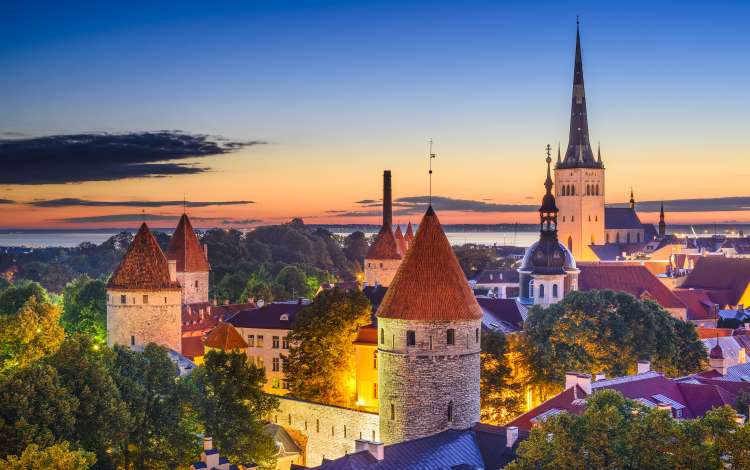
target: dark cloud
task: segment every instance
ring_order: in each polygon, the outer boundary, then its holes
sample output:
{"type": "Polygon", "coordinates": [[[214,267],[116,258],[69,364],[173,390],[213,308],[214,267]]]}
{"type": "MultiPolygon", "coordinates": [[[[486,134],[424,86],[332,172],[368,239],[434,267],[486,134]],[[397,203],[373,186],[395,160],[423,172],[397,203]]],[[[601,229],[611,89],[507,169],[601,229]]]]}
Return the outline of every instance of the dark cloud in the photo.
{"type": "Polygon", "coordinates": [[[7,137],[13,137],[17,138],[26,136],[26,134],[18,132],[6,131],[4,132],[0,132],[0,136],[7,137]]]}
{"type": "Polygon", "coordinates": [[[261,223],[264,221],[260,219],[238,219],[234,220],[226,219],[221,221],[222,226],[223,225],[249,225],[261,223]]]}
{"type": "MultiPolygon", "coordinates": [[[[42,200],[38,200],[28,203],[37,207],[60,207],[79,206],[102,207],[153,207],[182,206],[184,202],[180,201],[99,201],[74,198],[60,198],[62,199],[42,200]]],[[[188,201],[184,204],[189,207],[226,206],[252,204],[255,202],[253,201],[238,200],[240,201],[188,201]]]]}
{"type": "Polygon", "coordinates": [[[194,164],[178,163],[173,161],[199,157],[208,157],[230,153],[244,147],[266,143],[261,141],[236,142],[217,137],[173,131],[161,131],[121,134],[97,133],[14,139],[0,139],[0,163],[4,169],[0,174],[0,184],[19,184],[26,185],[72,183],[90,181],[106,181],[140,177],[161,177],[174,175],[203,173],[211,168],[194,164]]]}
{"type": "MultiPolygon", "coordinates": [[[[737,211],[745,211],[750,210],[750,196],[737,196],[735,197],[705,198],[670,200],[663,201],[664,206],[665,212],[714,212],[737,211]]],[[[662,201],[645,201],[641,202],[636,200],[636,210],[643,212],[659,212],[662,201]]],[[[617,204],[608,204],[607,207],[627,207],[629,203],[619,203],[617,204]]]]}
{"type": "Polygon", "coordinates": [[[326,210],[325,213],[330,214],[338,214],[348,212],[344,210],[326,210]]]}
{"type": "Polygon", "coordinates": [[[15,201],[8,199],[0,199],[0,205],[5,204],[14,204],[15,202],[15,201]]]}
{"type": "Polygon", "coordinates": [[[370,211],[340,211],[334,216],[339,217],[354,217],[375,216],[380,216],[383,212],[379,210],[372,210],[370,211]]]}
{"type": "MultiPolygon", "coordinates": [[[[176,221],[180,215],[158,214],[150,214],[134,213],[132,214],[112,214],[97,216],[71,217],[69,218],[55,219],[54,222],[76,223],[91,223],[114,222],[139,222],[145,219],[146,222],[157,221],[176,221]]],[[[193,217],[191,215],[191,220],[195,221],[216,220],[215,218],[193,217]]]]}
{"type": "MultiPolygon", "coordinates": [[[[479,200],[457,199],[440,196],[432,196],[432,205],[436,210],[449,211],[478,212],[526,212],[539,209],[537,205],[506,204],[492,203],[479,200]]],[[[426,209],[430,199],[429,196],[413,196],[395,199],[397,203],[402,204],[403,208],[396,211],[396,213],[405,215],[409,214],[420,213],[426,209]]]]}
{"type": "Polygon", "coordinates": [[[382,200],[370,199],[362,199],[364,200],[356,201],[355,200],[355,204],[364,205],[376,203],[380,203],[381,201],[382,200]]]}

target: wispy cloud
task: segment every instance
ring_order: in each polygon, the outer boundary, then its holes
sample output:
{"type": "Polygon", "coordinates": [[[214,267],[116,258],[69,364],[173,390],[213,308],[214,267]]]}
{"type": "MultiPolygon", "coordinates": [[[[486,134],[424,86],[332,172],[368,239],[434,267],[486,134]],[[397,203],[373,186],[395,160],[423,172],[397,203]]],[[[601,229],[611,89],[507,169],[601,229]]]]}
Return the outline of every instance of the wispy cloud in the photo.
{"type": "Polygon", "coordinates": [[[254,201],[245,200],[231,201],[132,201],[103,201],[89,200],[74,198],[59,198],[61,199],[41,200],[36,200],[29,203],[34,206],[51,208],[77,206],[102,207],[155,207],[182,206],[184,202],[187,207],[225,206],[254,204],[254,201]]]}
{"type": "Polygon", "coordinates": [[[249,225],[258,224],[264,221],[260,219],[225,219],[221,221],[222,225],[234,226],[235,225],[249,225]]]}
{"type": "MultiPolygon", "coordinates": [[[[55,222],[74,223],[97,223],[120,222],[139,222],[143,220],[147,222],[152,221],[176,221],[180,215],[158,214],[145,214],[133,213],[131,214],[113,214],[94,216],[73,217],[57,219],[52,220],[55,222]]],[[[196,217],[191,216],[191,220],[198,221],[205,221],[216,220],[216,218],[196,217]]]]}
{"type": "MultiPolygon", "coordinates": [[[[750,210],[750,196],[735,196],[734,197],[702,198],[670,200],[663,201],[665,211],[668,212],[714,212],[737,211],[745,211],[750,210]]],[[[660,210],[661,201],[636,201],[636,210],[643,212],[656,212],[660,210]]],[[[629,203],[618,203],[616,204],[608,204],[607,207],[626,207],[629,203]]]]}
{"type": "Polygon", "coordinates": [[[0,204],[14,204],[15,202],[15,201],[8,199],[1,199],[0,197],[0,204]]]}
{"type": "Polygon", "coordinates": [[[117,134],[101,133],[62,135],[28,138],[0,139],[0,163],[4,169],[0,174],[0,184],[30,185],[72,183],[90,181],[106,181],[140,177],[159,177],[207,172],[211,168],[192,164],[173,162],[198,157],[210,157],[234,152],[244,147],[267,143],[262,141],[230,141],[220,137],[186,133],[179,131],[160,131],[117,134]]]}

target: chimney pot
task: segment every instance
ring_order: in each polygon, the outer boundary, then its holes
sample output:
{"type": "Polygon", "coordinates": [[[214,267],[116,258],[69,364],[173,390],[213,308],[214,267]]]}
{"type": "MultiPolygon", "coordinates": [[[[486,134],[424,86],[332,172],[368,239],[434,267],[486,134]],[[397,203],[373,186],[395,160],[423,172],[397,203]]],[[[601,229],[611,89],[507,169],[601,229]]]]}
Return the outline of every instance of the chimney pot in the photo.
{"type": "Polygon", "coordinates": [[[206,436],[203,439],[203,446],[204,450],[212,450],[212,437],[206,436]]]}
{"type": "Polygon", "coordinates": [[[518,439],[519,432],[518,427],[514,426],[507,426],[506,429],[506,447],[511,448],[514,446],[518,439]]]}
{"type": "Polygon", "coordinates": [[[642,374],[646,373],[650,371],[650,361],[640,360],[642,361],[637,361],[637,372],[638,374],[642,374]]]}
{"type": "Polygon", "coordinates": [[[383,226],[392,229],[392,197],[391,174],[391,170],[385,170],[383,176],[383,226]]]}

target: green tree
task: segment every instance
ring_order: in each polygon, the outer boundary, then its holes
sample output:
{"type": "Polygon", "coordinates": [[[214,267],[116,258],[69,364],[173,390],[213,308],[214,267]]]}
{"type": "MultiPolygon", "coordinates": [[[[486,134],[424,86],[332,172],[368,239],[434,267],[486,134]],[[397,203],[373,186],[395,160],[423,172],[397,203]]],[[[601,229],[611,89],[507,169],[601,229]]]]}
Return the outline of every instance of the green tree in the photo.
{"type": "Polygon", "coordinates": [[[311,294],[310,288],[307,282],[307,277],[304,271],[297,267],[289,265],[283,268],[276,277],[275,283],[280,287],[292,298],[299,297],[305,297],[310,298],[314,294],[314,290],[311,294]]]}
{"type": "Polygon", "coordinates": [[[273,289],[271,283],[261,282],[248,287],[247,292],[246,298],[248,299],[252,298],[256,301],[262,300],[266,303],[271,303],[274,299],[273,289]]]}
{"type": "Polygon", "coordinates": [[[45,448],[40,448],[37,444],[32,444],[23,450],[20,456],[10,455],[5,459],[0,459],[0,467],[6,470],[34,470],[42,468],[53,470],[81,470],[90,468],[96,461],[95,454],[82,450],[71,449],[67,440],[59,443],[45,448]]]}
{"type": "Polygon", "coordinates": [[[529,313],[519,347],[524,363],[528,368],[528,378],[530,385],[557,392],[564,381],[564,372],[570,370],[591,373],[605,372],[609,375],[618,376],[634,372],[637,360],[649,359],[656,369],[670,375],[682,375],[702,370],[705,362],[705,351],[692,325],[672,317],[653,301],[641,301],[626,293],[607,291],[572,292],[560,302],[547,308],[534,307],[529,313]]]}
{"type": "Polygon", "coordinates": [[[19,455],[28,445],[37,444],[43,447],[50,447],[60,440],[71,440],[76,426],[76,415],[79,405],[79,399],[74,396],[69,389],[62,384],[56,370],[47,364],[37,362],[17,372],[0,383],[0,455],[19,455]]]}
{"type": "Polygon", "coordinates": [[[366,237],[364,233],[360,231],[355,231],[344,238],[344,253],[347,259],[358,264],[360,267],[364,265],[364,259],[369,249],[369,245],[366,237]]]}
{"type": "Polygon", "coordinates": [[[38,303],[43,303],[48,301],[48,295],[45,289],[39,284],[35,282],[25,282],[8,287],[0,293],[0,315],[10,315],[16,313],[32,296],[36,299],[38,303]]]}
{"type": "Polygon", "coordinates": [[[112,465],[112,459],[118,457],[109,452],[125,439],[127,427],[131,421],[125,402],[121,399],[119,391],[110,373],[109,367],[113,358],[111,350],[98,346],[90,337],[80,334],[69,335],[57,353],[49,359],[50,364],[56,369],[62,383],[79,401],[79,405],[75,412],[76,427],[73,436],[75,441],[80,443],[86,449],[96,453],[99,467],[106,468],[112,465]]]}
{"type": "Polygon", "coordinates": [[[494,247],[482,245],[469,244],[458,246],[454,246],[454,252],[467,278],[471,279],[484,269],[512,269],[516,262],[510,258],[502,258],[497,256],[494,247]]]}
{"type": "Polygon", "coordinates": [[[23,305],[12,313],[0,315],[0,378],[9,374],[57,351],[64,339],[64,331],[59,324],[60,312],[59,308],[41,300],[33,293],[23,305]]]}
{"type": "Polygon", "coordinates": [[[79,332],[87,334],[94,338],[101,345],[106,344],[106,284],[101,280],[92,279],[87,275],[83,275],[68,283],[65,287],[63,293],[63,309],[62,322],[67,332],[79,332]]]}
{"type": "Polygon", "coordinates": [[[522,412],[524,403],[522,392],[520,384],[513,381],[512,370],[507,360],[508,348],[506,337],[501,331],[490,330],[482,332],[480,382],[481,404],[481,422],[499,425],[505,423],[522,412]]]}
{"type": "Polygon", "coordinates": [[[127,408],[130,418],[127,429],[127,438],[119,442],[121,459],[119,465],[125,468],[148,469],[169,469],[187,466],[193,461],[199,450],[195,436],[198,430],[190,408],[186,403],[190,396],[183,389],[183,380],[177,378],[177,368],[168,356],[166,348],[150,343],[140,352],[117,346],[114,350],[115,356],[112,367],[112,374],[127,408]]]}
{"type": "Polygon", "coordinates": [[[287,360],[286,378],[292,394],[301,399],[331,404],[347,405],[351,398],[346,383],[353,374],[354,340],[360,327],[371,323],[371,305],[362,292],[331,289],[320,293],[309,306],[299,312],[289,334],[290,348],[287,360]]]}
{"type": "Polygon", "coordinates": [[[262,387],[266,380],[264,370],[249,363],[244,353],[228,352],[213,350],[205,356],[204,365],[195,370],[191,376],[195,384],[198,415],[205,426],[205,435],[212,437],[222,455],[234,462],[248,462],[253,461],[267,467],[273,467],[276,450],[274,440],[263,431],[263,423],[270,413],[278,407],[278,399],[263,392],[262,387]]]}

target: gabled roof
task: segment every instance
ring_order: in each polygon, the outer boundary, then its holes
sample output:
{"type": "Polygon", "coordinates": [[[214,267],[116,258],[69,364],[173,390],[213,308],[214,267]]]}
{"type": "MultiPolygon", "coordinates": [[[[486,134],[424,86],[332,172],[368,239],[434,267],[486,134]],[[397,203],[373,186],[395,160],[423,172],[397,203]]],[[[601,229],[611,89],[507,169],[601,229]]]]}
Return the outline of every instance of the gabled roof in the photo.
{"type": "Polygon", "coordinates": [[[271,303],[259,308],[253,309],[242,310],[238,312],[233,316],[226,320],[226,322],[236,327],[247,328],[274,329],[279,329],[286,330],[290,329],[293,322],[300,311],[308,305],[296,302],[294,303],[271,303]]]}
{"type": "Polygon", "coordinates": [[[358,331],[357,338],[355,339],[354,344],[373,346],[377,345],[377,327],[374,325],[367,325],[362,327],[358,331]]]}
{"type": "Polygon", "coordinates": [[[231,324],[225,323],[220,323],[217,327],[212,330],[207,336],[204,341],[204,345],[207,347],[229,351],[237,349],[246,349],[248,345],[242,336],[231,324]]]}
{"type": "Polygon", "coordinates": [[[642,299],[652,299],[665,308],[685,308],[685,306],[675,294],[667,287],[652,273],[646,267],[638,265],[629,265],[618,263],[589,263],[583,262],[578,264],[580,271],[578,279],[579,289],[583,291],[606,289],[625,292],[642,299]]]}
{"type": "Polygon", "coordinates": [[[581,414],[585,408],[585,404],[583,404],[578,400],[583,399],[588,395],[580,386],[576,385],[565,390],[529,411],[519,416],[508,424],[510,426],[516,426],[520,429],[528,431],[532,429],[535,423],[535,419],[540,416],[553,410],[563,410],[573,414],[581,414]]]}
{"type": "Polygon", "coordinates": [[[405,256],[407,249],[407,242],[401,230],[400,225],[397,225],[394,236],[396,240],[398,249],[402,257],[405,256]]]}
{"type": "Polygon", "coordinates": [[[508,299],[503,299],[484,297],[476,297],[478,302],[483,311],[483,325],[489,328],[502,328],[502,323],[506,323],[517,331],[521,329],[525,320],[527,312],[527,308],[514,298],[508,299]]]}
{"type": "Polygon", "coordinates": [[[405,258],[401,264],[377,312],[378,318],[432,321],[476,320],[482,319],[482,311],[477,302],[449,242],[433,209],[429,207],[420,224],[420,228],[405,258]]]}
{"type": "Polygon", "coordinates": [[[404,236],[407,242],[410,243],[413,241],[414,237],[414,233],[411,221],[408,222],[408,223],[406,232],[404,236]]]}
{"type": "Polygon", "coordinates": [[[736,306],[750,283],[750,258],[729,258],[722,256],[706,256],[698,258],[694,267],[682,285],[683,288],[700,288],[709,291],[710,296],[714,292],[719,303],[736,306]]]}
{"type": "Polygon", "coordinates": [[[687,320],[707,320],[716,318],[716,314],[713,310],[714,303],[710,298],[707,292],[702,289],[676,289],[672,292],[687,306],[687,320]]]}
{"type": "Polygon", "coordinates": [[[394,235],[390,227],[385,225],[384,224],[369,249],[365,259],[372,259],[376,260],[385,259],[401,259],[402,257],[399,251],[398,244],[394,235]]]}
{"type": "Polygon", "coordinates": [[[180,219],[177,227],[171,239],[166,252],[167,259],[176,261],[177,272],[206,272],[210,271],[210,266],[206,258],[205,253],[200,244],[187,215],[183,214],[180,219]]]}
{"type": "Polygon", "coordinates": [[[132,290],[156,290],[167,289],[171,290],[180,288],[179,283],[170,279],[168,262],[158,243],[144,222],[139,229],[122,260],[107,284],[107,288],[111,289],[132,290]]]}
{"type": "Polygon", "coordinates": [[[642,229],[644,228],[635,210],[628,207],[621,208],[619,207],[605,207],[605,229],[642,229]]]}

